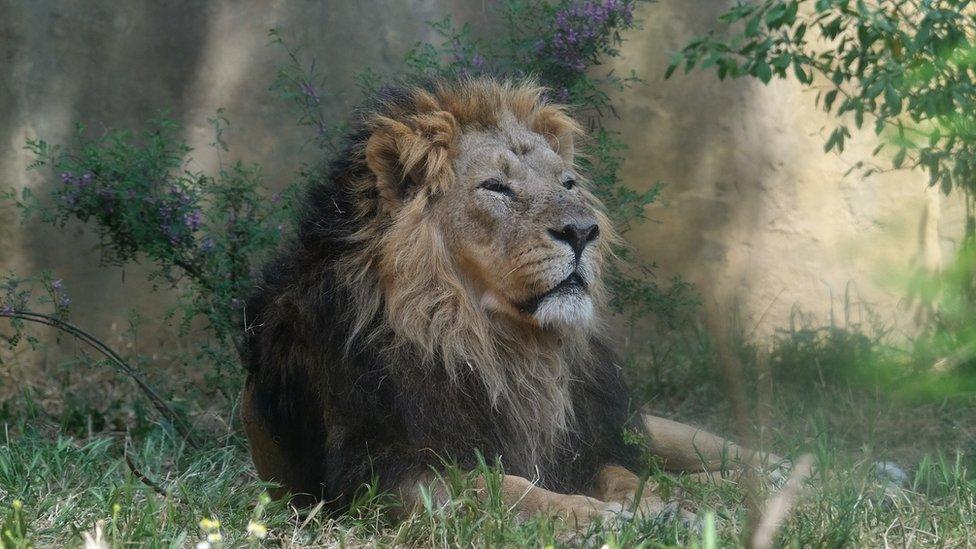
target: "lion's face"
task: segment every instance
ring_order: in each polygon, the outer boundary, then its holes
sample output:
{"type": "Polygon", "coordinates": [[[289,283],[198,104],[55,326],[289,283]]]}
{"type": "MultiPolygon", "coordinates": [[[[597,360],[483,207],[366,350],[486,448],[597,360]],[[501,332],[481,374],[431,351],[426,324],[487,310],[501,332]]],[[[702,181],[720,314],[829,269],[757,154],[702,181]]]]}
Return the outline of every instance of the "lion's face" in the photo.
{"type": "Polygon", "coordinates": [[[572,151],[557,152],[546,138],[506,115],[501,117],[497,127],[462,132],[453,164],[455,179],[433,207],[442,224],[443,234],[469,289],[482,308],[540,326],[563,328],[589,327],[594,317],[594,292],[598,291],[602,255],[600,219],[573,166],[572,151]]]}
{"type": "Polygon", "coordinates": [[[359,247],[346,264],[344,275],[360,294],[356,326],[367,326],[381,309],[397,340],[441,361],[472,360],[488,364],[500,361],[501,351],[522,345],[527,354],[532,340],[583,343],[603,300],[600,271],[614,231],[574,169],[574,139],[582,130],[562,106],[546,103],[542,89],[529,83],[514,84],[482,79],[440,84],[431,90],[415,88],[389,98],[368,121],[369,136],[361,150],[369,175],[350,184],[361,199],[351,216],[364,222],[352,239],[359,247]],[[554,330],[559,337],[526,338],[526,327],[542,328],[548,337],[554,330]],[[376,276],[377,290],[356,282],[376,276]]]}

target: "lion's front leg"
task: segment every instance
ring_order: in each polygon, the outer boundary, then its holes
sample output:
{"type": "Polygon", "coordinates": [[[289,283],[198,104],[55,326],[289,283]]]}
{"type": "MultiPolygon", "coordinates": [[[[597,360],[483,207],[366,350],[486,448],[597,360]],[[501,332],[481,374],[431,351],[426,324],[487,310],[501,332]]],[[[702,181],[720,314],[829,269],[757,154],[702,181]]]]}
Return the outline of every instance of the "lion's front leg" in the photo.
{"type": "Polygon", "coordinates": [[[645,483],[642,489],[640,478],[632,472],[622,467],[614,465],[608,465],[598,472],[592,495],[596,498],[610,502],[616,502],[624,506],[628,510],[632,510],[638,515],[647,517],[662,516],[671,516],[677,518],[687,525],[695,523],[695,515],[689,511],[680,507],[677,502],[666,502],[654,491],[654,486],[645,483]],[[634,502],[640,491],[640,500],[634,502]]]}
{"type": "Polygon", "coordinates": [[[650,438],[649,450],[653,455],[663,459],[664,470],[678,472],[700,473],[730,469],[739,469],[743,466],[762,467],[776,466],[784,460],[775,454],[755,451],[744,448],[728,440],[695,427],[658,417],[644,414],[643,421],[650,438]]]}
{"type": "MultiPolygon", "coordinates": [[[[584,529],[596,521],[616,520],[625,510],[622,502],[615,501],[609,502],[584,495],[562,494],[541,488],[524,477],[512,475],[502,475],[498,487],[501,500],[508,508],[513,509],[520,520],[526,520],[541,514],[549,514],[559,517],[578,529],[584,529]]],[[[421,479],[403,483],[398,495],[404,501],[405,509],[414,508],[420,505],[420,495],[419,484],[431,485],[433,480],[432,475],[424,475],[421,479]]],[[[475,484],[475,488],[478,498],[486,501],[489,497],[489,487],[484,477],[478,477],[475,484]]],[[[449,496],[442,490],[435,490],[434,498],[446,502],[449,496]]]]}

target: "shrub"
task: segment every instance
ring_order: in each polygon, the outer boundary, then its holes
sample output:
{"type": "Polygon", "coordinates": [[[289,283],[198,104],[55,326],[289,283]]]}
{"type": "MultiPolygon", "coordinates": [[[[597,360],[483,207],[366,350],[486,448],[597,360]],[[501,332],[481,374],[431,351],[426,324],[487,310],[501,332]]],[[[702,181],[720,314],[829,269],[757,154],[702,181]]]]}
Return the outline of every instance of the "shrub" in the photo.
{"type": "MultiPolygon", "coordinates": [[[[37,159],[30,167],[48,169],[57,179],[48,196],[38,197],[25,189],[17,202],[25,214],[62,228],[72,219],[94,228],[102,263],[119,266],[135,261],[152,263],[151,282],[175,288],[179,301],[167,316],[177,316],[183,335],[198,321],[215,343],[203,342],[196,357],[200,369],[226,374],[209,376],[226,386],[228,396],[240,380],[233,367],[240,349],[239,335],[248,319],[242,304],[254,285],[254,270],[291,231],[297,185],[276,194],[266,188],[258,166],[244,163],[222,163],[214,175],[190,169],[192,149],[180,138],[181,127],[164,117],[151,121],[141,133],[114,129],[94,137],[81,125],[68,146],[53,145],[37,138],[26,143],[37,159]]],[[[622,185],[619,173],[623,143],[601,123],[613,110],[608,90],[638,83],[636,76],[620,78],[600,67],[604,59],[617,55],[622,32],[635,28],[634,10],[639,0],[512,0],[496,8],[504,31],[491,37],[475,37],[469,27],[454,28],[449,17],[431,24],[444,40],[439,44],[418,43],[405,58],[406,75],[389,75],[385,78],[436,76],[455,77],[484,74],[515,78],[534,77],[551,88],[554,100],[570,103],[594,135],[583,144],[584,168],[619,229],[624,232],[643,219],[645,207],[657,198],[658,186],[638,193],[622,185]]],[[[305,61],[303,51],[286,42],[279,31],[271,30],[271,42],[281,47],[288,59],[278,70],[271,89],[295,107],[298,125],[311,129],[310,141],[316,144],[324,160],[304,169],[303,180],[321,177],[323,167],[334,154],[345,124],[330,122],[324,114],[324,79],[317,73],[314,61],[305,61]]],[[[632,263],[635,258],[622,246],[609,274],[616,308],[635,316],[653,311],[670,320],[688,299],[688,287],[679,281],[663,289],[632,263]]],[[[40,313],[19,278],[7,278],[8,291],[0,297],[0,316],[14,318],[16,333],[9,345],[20,342],[25,320],[53,325],[95,346],[120,369],[134,378],[155,401],[159,400],[125,359],[67,320],[68,303],[57,304],[58,296],[49,276],[44,287],[56,304],[52,314],[40,313]]],[[[215,131],[214,148],[225,150],[222,134],[229,123],[221,111],[210,121],[215,131]]],[[[381,75],[367,70],[359,77],[365,89],[376,88],[381,75]]],[[[163,403],[156,407],[174,419],[163,403]]]]}

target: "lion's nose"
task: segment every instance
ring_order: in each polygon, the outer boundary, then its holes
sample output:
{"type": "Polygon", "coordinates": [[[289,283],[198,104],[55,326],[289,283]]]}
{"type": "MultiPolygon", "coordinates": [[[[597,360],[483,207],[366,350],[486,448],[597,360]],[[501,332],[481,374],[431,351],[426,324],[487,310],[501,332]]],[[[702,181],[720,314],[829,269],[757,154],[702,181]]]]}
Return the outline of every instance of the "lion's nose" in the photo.
{"type": "Polygon", "coordinates": [[[581,224],[571,223],[566,225],[560,229],[548,229],[551,236],[558,241],[568,243],[578,258],[582,253],[585,247],[599,236],[599,226],[594,222],[581,224]]]}

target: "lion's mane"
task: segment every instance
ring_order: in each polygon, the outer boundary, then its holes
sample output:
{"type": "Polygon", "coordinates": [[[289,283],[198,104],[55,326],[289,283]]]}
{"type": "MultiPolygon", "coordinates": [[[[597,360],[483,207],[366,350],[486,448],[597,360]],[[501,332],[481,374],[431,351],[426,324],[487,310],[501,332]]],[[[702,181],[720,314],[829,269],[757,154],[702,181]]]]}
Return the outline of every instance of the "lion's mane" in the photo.
{"type": "Polygon", "coordinates": [[[383,88],[360,114],[358,126],[349,134],[343,153],[309,190],[294,243],[266,268],[259,288],[247,303],[246,349],[249,373],[243,407],[258,471],[296,493],[308,493],[342,508],[359,486],[376,476],[388,490],[404,475],[448,461],[471,467],[476,449],[488,459],[501,458],[507,470],[562,489],[578,488],[590,480],[580,476],[590,462],[611,459],[629,466],[637,459],[620,437],[627,419],[627,399],[612,356],[593,333],[582,330],[556,332],[505,327],[465,296],[440,227],[424,213],[443,187],[453,183],[452,163],[460,134],[466,128],[492,128],[505,112],[549,141],[556,151],[580,129],[561,107],[545,102],[542,88],[528,84],[509,84],[486,80],[383,88]]]}

